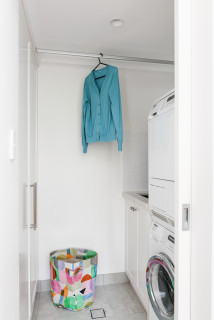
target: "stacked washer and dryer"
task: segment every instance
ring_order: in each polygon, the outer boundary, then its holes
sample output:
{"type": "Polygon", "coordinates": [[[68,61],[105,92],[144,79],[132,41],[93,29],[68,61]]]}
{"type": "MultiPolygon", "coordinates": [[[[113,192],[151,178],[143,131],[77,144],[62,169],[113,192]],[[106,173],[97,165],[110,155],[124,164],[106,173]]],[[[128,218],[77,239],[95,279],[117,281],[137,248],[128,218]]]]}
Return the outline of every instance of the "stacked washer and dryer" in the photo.
{"type": "Polygon", "coordinates": [[[170,320],[174,319],[174,246],[175,242],[174,229],[175,218],[174,213],[174,189],[175,179],[174,160],[175,156],[174,139],[174,123],[175,93],[173,89],[154,103],[148,118],[148,135],[149,157],[149,207],[152,217],[152,224],[149,242],[149,260],[147,266],[146,275],[147,289],[149,297],[148,320],[170,320]]]}

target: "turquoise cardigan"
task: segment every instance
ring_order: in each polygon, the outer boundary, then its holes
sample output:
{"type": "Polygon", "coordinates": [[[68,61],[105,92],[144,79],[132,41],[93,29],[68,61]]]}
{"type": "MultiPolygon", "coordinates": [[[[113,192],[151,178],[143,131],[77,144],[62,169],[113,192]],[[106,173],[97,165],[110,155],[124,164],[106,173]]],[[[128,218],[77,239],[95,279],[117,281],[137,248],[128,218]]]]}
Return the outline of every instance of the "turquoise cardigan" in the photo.
{"type": "Polygon", "coordinates": [[[87,148],[89,143],[101,141],[108,142],[118,139],[118,150],[122,152],[123,132],[122,117],[121,102],[118,72],[118,68],[109,65],[102,69],[93,71],[86,77],[84,85],[83,103],[82,112],[82,136],[83,152],[87,154],[87,148]],[[99,77],[103,77],[96,80],[95,79],[99,77]]]}

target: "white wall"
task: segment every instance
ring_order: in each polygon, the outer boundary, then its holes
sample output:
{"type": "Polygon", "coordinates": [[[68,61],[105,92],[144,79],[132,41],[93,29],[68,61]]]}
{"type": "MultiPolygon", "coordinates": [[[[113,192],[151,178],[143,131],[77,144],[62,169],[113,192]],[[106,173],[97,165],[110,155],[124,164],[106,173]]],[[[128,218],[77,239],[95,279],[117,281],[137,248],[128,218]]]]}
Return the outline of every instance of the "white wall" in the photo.
{"type": "Polygon", "coordinates": [[[120,79],[123,104],[124,136],[123,161],[123,191],[148,191],[148,129],[147,118],[154,101],[170,90],[174,88],[174,76],[173,72],[167,72],[151,70],[134,70],[120,69],[120,79]]]}
{"type": "MultiPolygon", "coordinates": [[[[117,152],[117,142],[90,144],[86,155],[82,154],[81,135],[81,115],[83,83],[87,74],[91,71],[92,67],[77,65],[46,63],[39,68],[39,99],[38,128],[39,132],[38,143],[39,149],[38,208],[39,250],[39,280],[49,279],[49,264],[48,255],[51,250],[73,246],[91,248],[99,252],[99,265],[98,272],[102,274],[125,271],[125,219],[124,202],[122,196],[123,173],[122,169],[123,153],[117,152]]],[[[146,118],[152,102],[166,91],[173,87],[173,73],[125,69],[120,69],[120,78],[125,136],[130,136],[130,132],[147,133],[147,125],[146,118]]],[[[148,173],[144,171],[145,177],[141,177],[146,181],[148,173]]],[[[125,137],[124,150],[127,148],[127,142],[125,137]]],[[[143,146],[146,158],[148,153],[143,146]]]]}

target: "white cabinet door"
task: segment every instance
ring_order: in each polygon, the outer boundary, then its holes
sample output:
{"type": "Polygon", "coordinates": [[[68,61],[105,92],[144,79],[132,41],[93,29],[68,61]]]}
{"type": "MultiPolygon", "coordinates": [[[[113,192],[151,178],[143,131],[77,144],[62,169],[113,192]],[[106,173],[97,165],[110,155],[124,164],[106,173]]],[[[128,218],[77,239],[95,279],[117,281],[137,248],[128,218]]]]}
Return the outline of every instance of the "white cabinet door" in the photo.
{"type": "Polygon", "coordinates": [[[29,42],[28,53],[28,66],[29,70],[28,74],[29,78],[29,89],[28,96],[29,94],[28,119],[28,131],[28,143],[29,165],[30,204],[30,243],[29,250],[30,248],[29,257],[30,255],[29,264],[29,284],[30,288],[29,291],[30,311],[32,315],[35,298],[37,282],[37,69],[36,65],[33,51],[30,43],[29,42]]]}
{"type": "Polygon", "coordinates": [[[22,6],[20,4],[19,27],[19,134],[19,141],[21,141],[18,149],[19,165],[19,197],[20,201],[19,214],[20,219],[19,230],[19,266],[20,272],[19,276],[20,292],[20,320],[26,320],[30,319],[32,314],[36,290],[37,278],[37,232],[35,226],[36,210],[36,193],[35,184],[37,181],[37,71],[32,48],[30,36],[22,6]]]}
{"type": "Polygon", "coordinates": [[[136,284],[137,284],[137,243],[138,239],[137,236],[137,214],[138,212],[135,206],[128,202],[127,203],[126,209],[127,219],[127,271],[131,281],[136,284]]]}
{"type": "Polygon", "coordinates": [[[28,183],[28,89],[28,36],[29,38],[22,8],[20,6],[19,29],[19,120],[19,132],[18,132],[20,144],[18,149],[19,169],[19,243],[19,280],[20,302],[19,313],[20,311],[20,319],[26,320],[29,319],[28,278],[28,239],[29,231],[26,226],[27,222],[27,210],[26,206],[27,200],[27,190],[26,186],[28,183]]]}
{"type": "Polygon", "coordinates": [[[148,208],[144,204],[140,205],[134,201],[126,200],[126,253],[127,257],[126,264],[126,271],[134,289],[145,308],[148,312],[148,297],[146,283],[146,268],[149,257],[149,236],[152,222],[151,215],[148,208]]]}
{"type": "Polygon", "coordinates": [[[137,276],[138,282],[137,280],[137,285],[141,299],[145,307],[148,306],[148,297],[146,283],[146,268],[149,257],[149,235],[152,221],[151,216],[148,210],[148,209],[139,208],[141,209],[138,212],[138,259],[137,276]]]}

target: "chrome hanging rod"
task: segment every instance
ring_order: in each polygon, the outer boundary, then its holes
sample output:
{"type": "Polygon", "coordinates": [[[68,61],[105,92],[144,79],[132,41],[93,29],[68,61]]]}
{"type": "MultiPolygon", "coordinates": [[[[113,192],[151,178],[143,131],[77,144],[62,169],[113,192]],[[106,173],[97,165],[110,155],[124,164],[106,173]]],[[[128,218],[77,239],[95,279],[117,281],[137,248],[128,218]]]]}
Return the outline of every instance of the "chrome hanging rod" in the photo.
{"type": "Polygon", "coordinates": [[[157,64],[174,65],[174,61],[166,60],[155,59],[143,58],[134,57],[120,56],[107,55],[103,54],[98,54],[84,53],[67,51],[55,50],[44,49],[36,48],[36,52],[50,55],[56,55],[69,56],[76,57],[95,58],[100,58],[112,60],[126,61],[133,62],[140,62],[157,64]]]}

